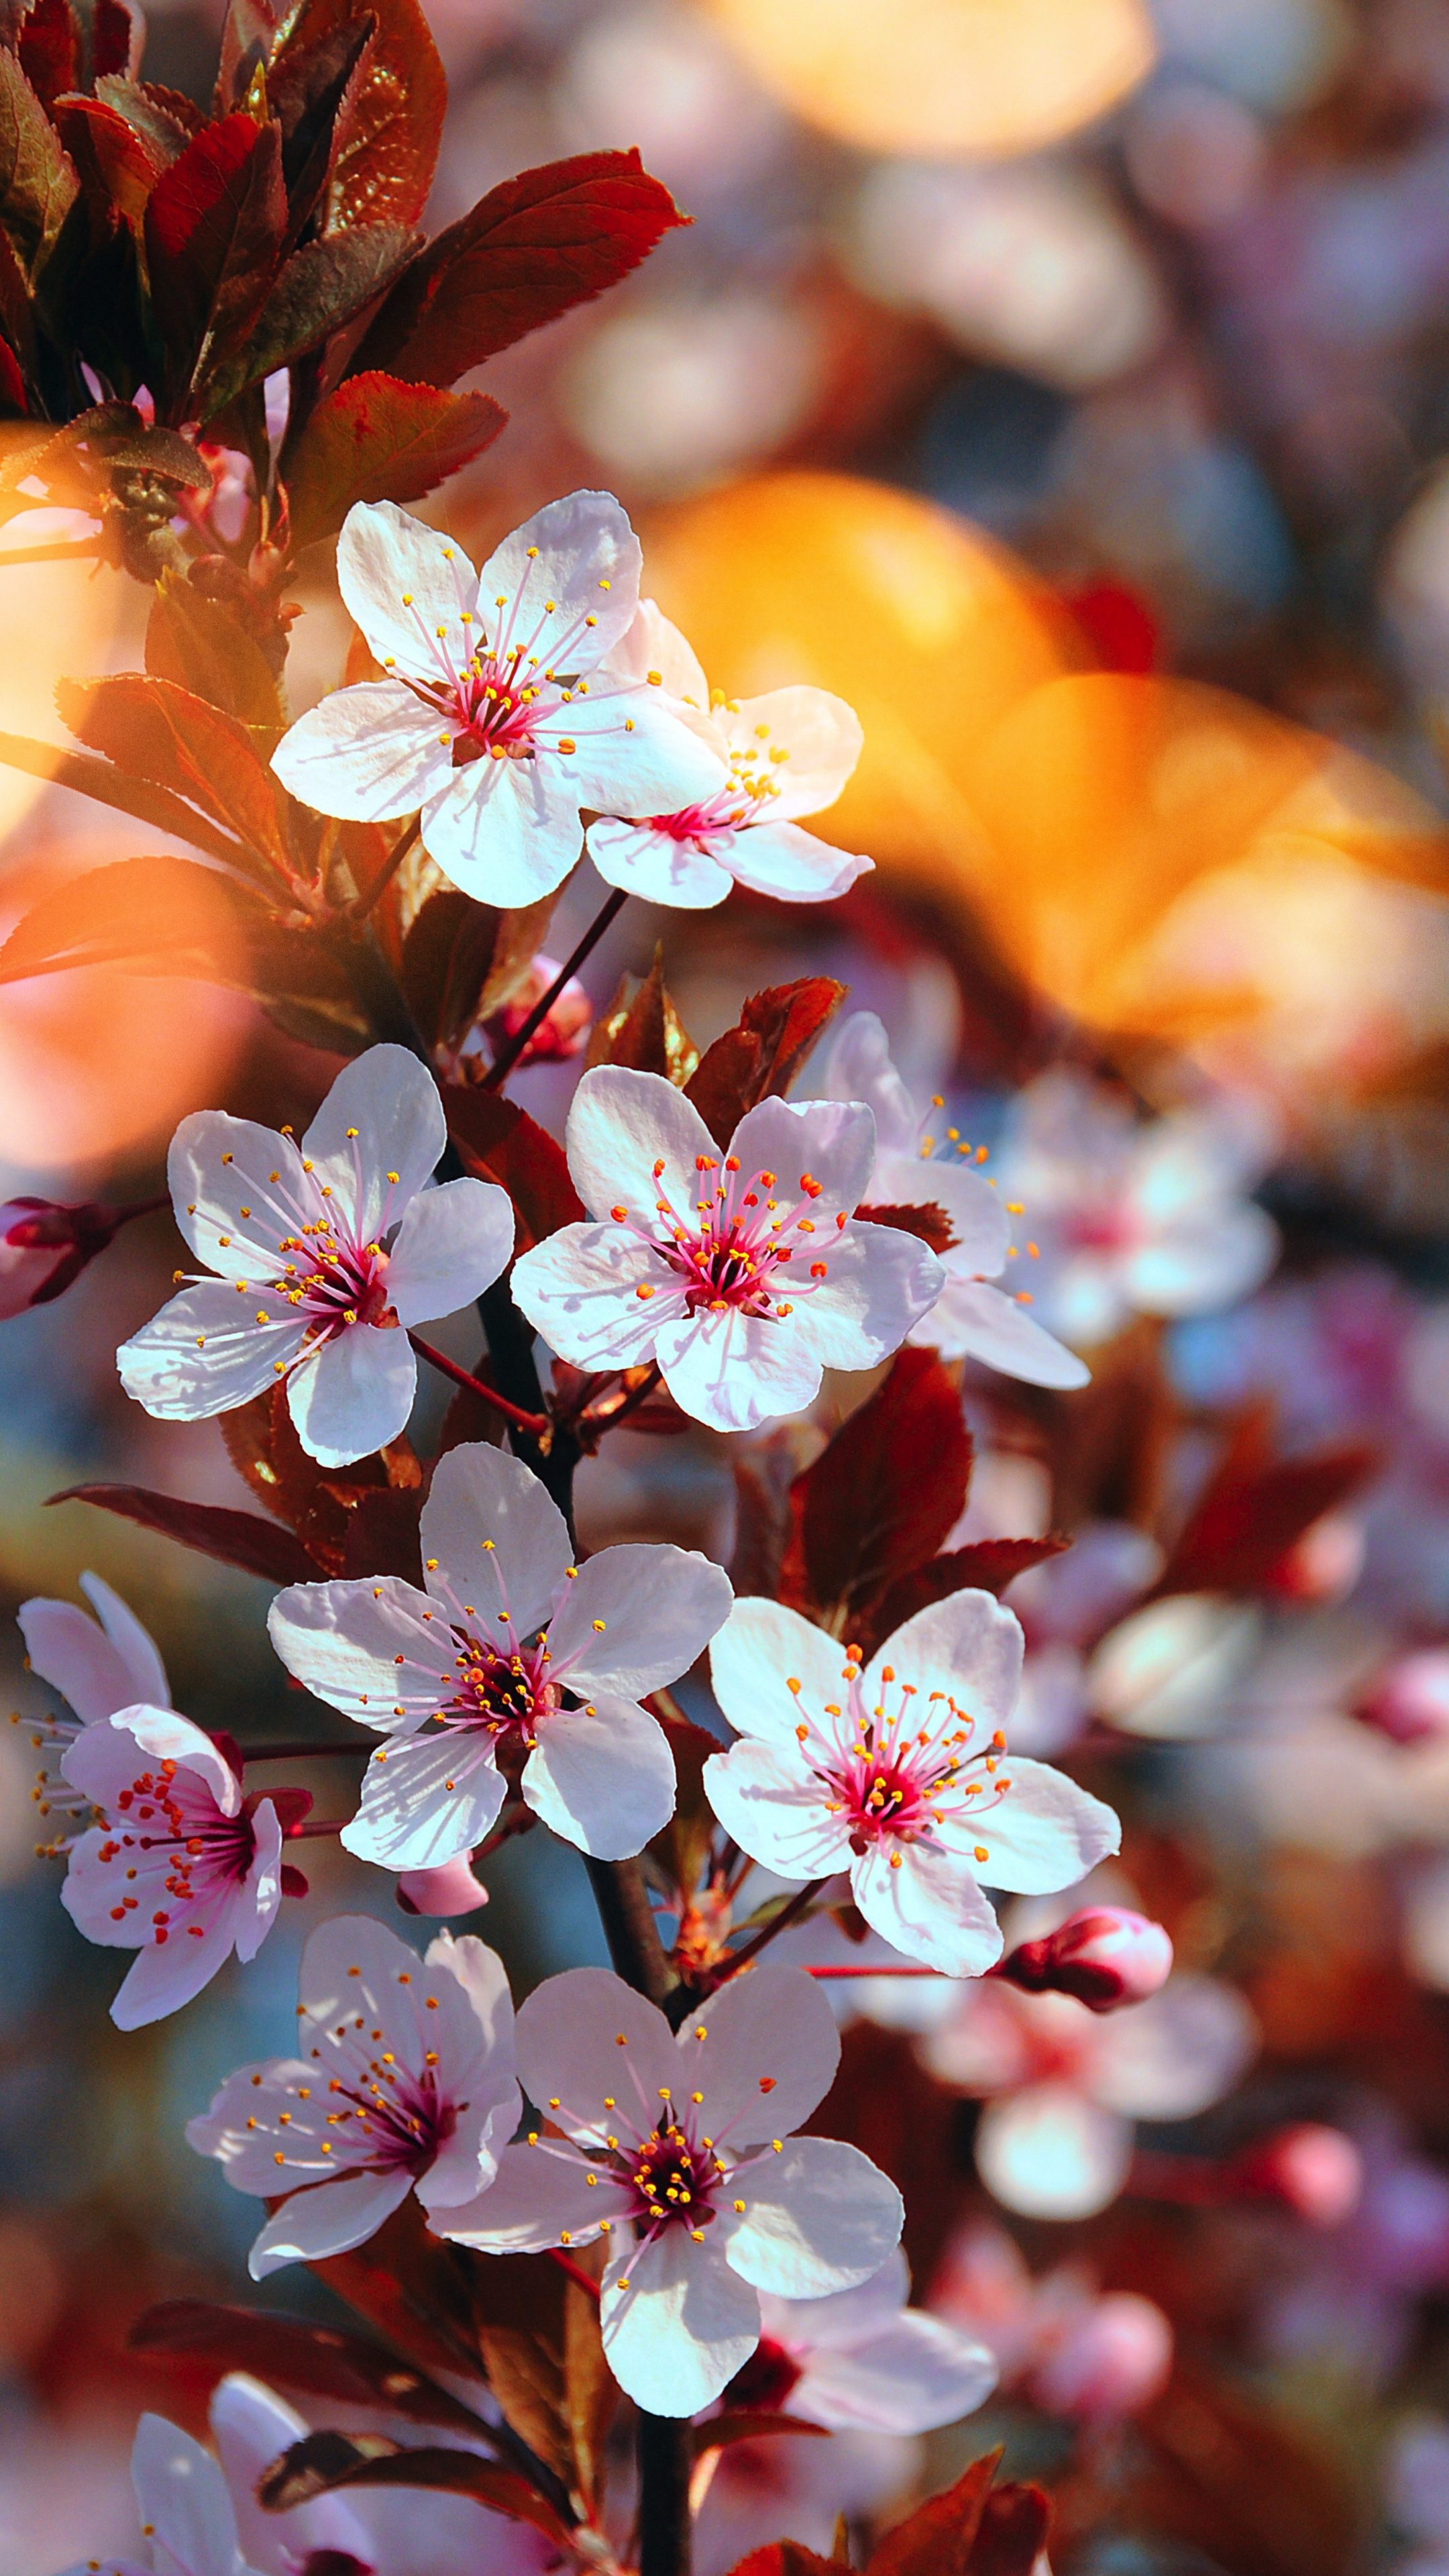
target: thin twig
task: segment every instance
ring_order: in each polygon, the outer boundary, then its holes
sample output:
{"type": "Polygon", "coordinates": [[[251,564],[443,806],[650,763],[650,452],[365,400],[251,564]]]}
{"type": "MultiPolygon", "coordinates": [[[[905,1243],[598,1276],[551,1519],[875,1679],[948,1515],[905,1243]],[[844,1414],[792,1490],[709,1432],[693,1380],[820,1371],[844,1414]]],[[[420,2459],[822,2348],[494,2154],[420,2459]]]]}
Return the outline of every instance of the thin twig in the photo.
{"type": "Polygon", "coordinates": [[[0,547],[0,566],[89,559],[98,562],[109,560],[106,550],[94,540],[72,540],[11,549],[0,547]]]}
{"type": "Polygon", "coordinates": [[[717,1984],[725,1984],[750,1962],[790,1924],[802,1915],[825,1881],[810,1881],[797,1892],[772,1920],[762,1927],[742,1949],[733,1953],[717,1979],[717,1984]]]}
{"type": "Polygon", "coordinates": [[[590,1409],[570,1419],[576,1428],[603,1432],[617,1427],[644,1404],[661,1382],[660,1365],[656,1362],[651,1364],[643,1381],[615,1408],[598,1411],[590,1409]]]}
{"type": "Polygon", "coordinates": [[[464,1369],[413,1331],[409,1331],[408,1338],[417,1353],[458,1386],[473,1393],[493,1408],[516,1428],[536,1438],[549,1427],[545,1414],[528,1412],[464,1369]]]}
{"type": "Polygon", "coordinates": [[[613,921],[627,899],[626,890],[614,889],[552,982],[493,1063],[480,1088],[488,1092],[499,1088],[526,1048],[568,982],[613,921]]]}
{"type": "Polygon", "coordinates": [[[404,860],[420,838],[421,820],[420,814],[399,836],[376,880],[365,892],[360,894],[346,908],[346,917],[355,920],[365,919],[374,908],[404,860]]]}
{"type": "Polygon", "coordinates": [[[358,1757],[368,1755],[373,1748],[365,1742],[328,1741],[308,1743],[267,1745],[254,1749],[244,1746],[238,1748],[243,1764],[284,1760],[307,1760],[337,1756],[358,1757]]]}
{"type": "Polygon", "coordinates": [[[588,2294],[596,2305],[600,2302],[600,2285],[560,2247],[551,2247],[546,2250],[554,2262],[574,2283],[588,2294]]]}

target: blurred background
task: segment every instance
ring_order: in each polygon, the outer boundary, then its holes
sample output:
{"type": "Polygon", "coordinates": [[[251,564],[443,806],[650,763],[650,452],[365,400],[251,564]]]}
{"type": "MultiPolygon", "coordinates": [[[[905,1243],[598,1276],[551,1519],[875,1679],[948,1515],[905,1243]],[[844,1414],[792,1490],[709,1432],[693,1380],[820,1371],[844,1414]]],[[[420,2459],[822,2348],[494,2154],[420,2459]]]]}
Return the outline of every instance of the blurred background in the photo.
{"type": "MultiPolygon", "coordinates": [[[[703,916],[626,911],[586,972],[596,1009],[662,945],[673,1000],[703,1046],[756,986],[825,971],[882,1018],[920,1109],[934,1097],[1026,1212],[1012,1279],[1094,1369],[1082,1395],[1054,1397],[966,1366],[977,1467],[962,1538],[1071,1530],[1078,1547],[1010,1592],[1031,1642],[1022,1748],[1062,1758],[1125,1813],[1124,1859],[1092,1889],[1168,1922],[1181,1974],[1136,2040],[1048,1998],[935,1999],[902,2029],[900,1987],[857,1987],[835,2127],[893,2166],[907,2191],[915,2289],[999,2350],[1004,2390],[983,2419],[931,2443],[753,2445],[715,2480],[701,2576],[786,2527],[824,2549],[840,2505],[865,2524],[995,2439],[1061,2496],[1060,2576],[1444,2576],[1449,2549],[1449,21],[1443,0],[892,0],[432,0],[453,96],[431,223],[449,221],[511,171],[587,148],[634,144],[692,217],[624,288],[528,339],[481,378],[512,415],[498,444],[431,509],[476,555],[542,501],[584,483],[615,490],[644,535],[648,588],[730,693],[810,680],[859,709],[866,754],[824,833],[877,863],[846,900],[812,913],[742,896],[703,916]]],[[[7,1680],[23,1722],[0,1736],[0,2554],[7,2576],[47,2576],[134,2533],[125,2462],[139,2403],[199,2422],[197,2391],[121,2350],[129,2319],[158,2296],[241,2294],[253,2212],[180,2135],[232,2065],[285,2045],[305,1932],[339,1906],[398,1916],[388,1881],[314,1842],[311,1897],[177,2020],[123,2039],[106,2017],[117,1969],[73,1934],[37,1842],[29,1716],[54,1709],[10,1633],[7,1680]]],[[[157,1425],[119,1394],[113,1349],[166,1295],[177,1242],[160,1216],[133,1226],[63,1299],[0,1326],[0,1583],[6,1611],[97,1569],[157,1635],[179,1708],[250,1741],[318,1731],[266,1647],[266,1589],[52,1494],[99,1475],[242,1505],[217,1427],[157,1425]]],[[[0,991],[0,1189],[73,1198],[154,1193],[177,1116],[204,1103],[300,1125],[336,1070],[229,993],[96,970],[0,991]]],[[[139,663],[144,597],[115,574],[1,563],[3,728],[56,737],[55,678],[139,663]]],[[[735,1453],[695,1428],[669,1441],[621,1433],[580,1478],[584,1538],[666,1535],[731,1556],[735,1453]]],[[[483,1932],[526,1986],[601,1949],[581,1868],[531,1835],[490,1862],[483,1932]]],[[[4,773],[2,927],[55,878],[138,846],[74,797],[4,773]]],[[[148,0],[147,77],[204,96],[216,58],[218,9],[148,0]]],[[[296,711],[339,682],[350,630],[319,558],[289,665],[296,711]]],[[[761,1473],[804,1462],[860,1388],[828,1389],[811,1424],[755,1443],[761,1473]]],[[[558,1132],[577,1061],[525,1070],[518,1095],[558,1132]]],[[[562,957],[600,899],[586,866],[565,894],[549,946],[562,957]]],[[[319,1815],[347,1812],[353,1766],[307,1765],[319,1815]]],[[[287,2274],[262,2295],[319,2312],[323,2293],[287,2274]]]]}

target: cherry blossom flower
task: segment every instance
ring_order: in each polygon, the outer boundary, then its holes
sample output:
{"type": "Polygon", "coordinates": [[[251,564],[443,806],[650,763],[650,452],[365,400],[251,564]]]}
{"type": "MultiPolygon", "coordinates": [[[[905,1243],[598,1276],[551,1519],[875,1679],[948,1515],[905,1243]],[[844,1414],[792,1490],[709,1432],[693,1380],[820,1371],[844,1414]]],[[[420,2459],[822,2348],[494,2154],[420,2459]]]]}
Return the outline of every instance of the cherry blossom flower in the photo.
{"type": "Polygon", "coordinates": [[[440,1460],[421,1522],[426,1592],[397,1577],[296,1586],[276,1598],[269,1619],[271,1637],[288,1670],[334,1707],[390,1740],[369,1764],[359,1814],[341,1835],[347,1849],[397,1871],[434,1870],[483,1841],[515,1781],[526,1803],[562,1837],[598,1858],[631,1856],[668,1821],[676,1797],[673,1759],[660,1726],[637,1703],[644,1694],[685,1672],[730,1612],[729,1579],[703,1556],[667,1545],[612,1546],[575,1567],[566,1523],[539,1480],[519,1461],[482,1443],[460,1445],[440,1460]]]}
{"type": "Polygon", "coordinates": [[[828,2005],[801,1971],[769,1965],[741,1974],[692,2014],[676,2036],[661,2012],[607,1971],[581,1967],[547,1981],[523,2006],[516,2026],[520,2080],[541,2114],[538,2130],[500,2156],[497,2180],[467,2208],[438,2213],[434,2230],[487,2252],[533,2251],[614,2237],[600,2297],[604,2348],[615,2377],[637,2404],[660,2415],[691,2415],[717,2398],[760,2342],[760,2292],[812,2300],[870,2279],[898,2243],[903,2213],[896,2187],[852,2145],[789,2135],[826,2094],[838,2064],[840,2042],[828,2005]]]}
{"type": "Polygon", "coordinates": [[[426,1187],[447,1140],[437,1088],[423,1067],[402,1047],[380,1044],[343,1069],[301,1142],[217,1111],[196,1112],[181,1122],[171,1145],[168,1172],[178,1227],[211,1278],[196,1277],[117,1353],[123,1386],[156,1417],[194,1421],[240,1406],[280,1378],[302,1446],[325,1466],[345,1465],[396,1438],[407,1422],[416,1390],[416,1364],[406,1327],[458,1311],[493,1283],[511,1254],[515,1219],[504,1190],[469,1178],[426,1187]]]}
{"type": "Polygon", "coordinates": [[[609,669],[636,682],[653,680],[695,713],[697,729],[716,747],[725,774],[716,791],[681,808],[628,820],[603,819],[590,826],[586,846],[597,872],[608,882],[653,902],[683,908],[709,908],[723,901],[734,882],[793,903],[841,896],[874,862],[843,852],[800,828],[797,816],[817,814],[835,802],[859,760],[863,737],[857,717],[844,701],[818,688],[796,685],[739,702],[710,689],[692,647],[649,599],[609,658],[609,669]]]}
{"type": "MultiPolygon", "coordinates": [[[[171,1706],[170,1687],[161,1657],[147,1631],[116,1593],[95,1574],[84,1571],[78,1582],[97,1615],[93,1618],[69,1601],[36,1597],[22,1604],[18,1616],[30,1669],[59,1692],[75,1713],[74,1718],[14,1716],[12,1722],[25,1728],[42,1761],[32,1794],[42,1821],[57,1816],[67,1828],[91,1813],[91,1799],[67,1780],[58,1765],[86,1726],[139,1703],[164,1710],[171,1706]]],[[[38,1848],[41,1856],[56,1857],[67,1847],[71,1833],[51,1826],[48,1840],[38,1848]]]]}
{"type": "Polygon", "coordinates": [[[516,1302],[561,1358],[582,1368],[625,1368],[655,1361],[680,1409],[719,1430],[746,1430],[811,1402],[826,1366],[861,1369],[890,1354],[938,1294],[941,1266],[921,1241],[896,1229],[852,1221],[870,1183],[875,1129],[868,1109],[770,1098],[748,1112],[722,1155],[692,1103],[662,1076],[605,1066],[584,1075],[573,1098],[566,1137],[572,1178],[595,1222],[566,1226],[520,1258],[512,1275],[516,1302]]]}
{"type": "Polygon", "coordinates": [[[1225,1100],[1139,1124],[1125,1101],[1063,1069],[1055,1069],[1017,1095],[1002,1150],[1016,1194],[1028,1207],[1043,1257],[1037,1291],[1045,1320],[1073,1344],[1099,1343],[1139,1312],[1172,1318],[1210,1313],[1235,1303],[1261,1285],[1276,1260],[1280,1235],[1267,1214],[1242,1195],[1269,1168],[1276,1143],[1263,1117],[1244,1100],[1225,1100]]]}
{"type": "Polygon", "coordinates": [[[243,1794],[241,1780],[221,1750],[192,1721],[168,1709],[134,1704],[84,1727],[61,1757],[64,1777],[96,1810],[101,1820],[72,1843],[61,1902],[91,1942],[139,1950],[110,2010],[119,2028],[136,2029],[178,2010],[204,1988],[234,1950],[244,1963],[254,1957],[276,1917],[282,1891],[282,1826],[271,1798],[243,1794]]]}
{"type": "Polygon", "coordinates": [[[1144,2000],[1161,1989],[1173,1969],[1173,1946],[1164,1926],[1133,1910],[1118,1906],[1092,1906],[1072,1915],[1053,1931],[1018,1945],[1000,1964],[999,1974],[1026,1992],[1060,1991],[1071,1995],[1098,2014],[1144,2000]]]}
{"type": "Polygon", "coordinates": [[[337,569],[343,601],[387,676],[340,689],[304,715],[277,746],[272,765],[290,791],[321,812],[375,823],[419,812],[427,852],[462,891],[498,906],[525,906],[557,888],[581,855],[580,811],[666,810],[717,794],[729,775],[718,750],[647,680],[601,667],[634,618],[641,565],[639,544],[620,505],[606,493],[580,491],[547,505],[504,540],[477,575],[462,548],[389,502],[354,505],[338,538],[337,569]]]}
{"type": "MultiPolygon", "coordinates": [[[[458,2576],[459,2569],[485,2568],[488,2576],[532,2576],[559,2565],[554,2544],[531,2526],[492,2512],[471,2497],[414,2489],[368,2488],[316,2495],[282,2513],[263,2508],[256,2492],[263,2473],[310,2428],[305,2419],[262,2382],[236,2371],[221,2379],[210,2401],[210,2428],[233,2505],[242,2549],[259,2576],[458,2576]]],[[[436,2444],[435,2428],[380,2412],[377,2428],[404,2448],[436,2444]]],[[[467,2436],[450,2429],[449,2447],[467,2447],[467,2436]]]]}
{"type": "Polygon", "coordinates": [[[129,1212],[99,1203],[62,1205],[29,1195],[0,1203],[0,1321],[58,1298],[97,1254],[106,1248],[129,1212]]]}
{"type": "Polygon", "coordinates": [[[1134,2120],[1183,2120],[1206,2110],[1230,2091],[1257,2049],[1256,2023],[1236,1988],[1204,1975],[1177,1974],[1149,2000],[1101,2017],[1066,1993],[1025,1994],[997,1979],[961,1989],[954,2016],[915,2043],[926,2064],[939,2079],[985,2101],[975,2136],[980,2177],[1001,2204],[1028,2217],[1067,2219],[1092,2215],[1112,2202],[1126,2181],[1132,2155],[1134,2120]]]}
{"type": "Polygon", "coordinates": [[[745,1852],[788,1879],[814,1880],[848,1869],[853,1899],[874,1929],[907,1955],[954,1977],[979,1977],[1001,1953],[1002,1936],[982,1885],[1043,1894],[1073,1883],[1120,1842],[1113,1811],[1049,1765],[1006,1757],[1007,1726],[1021,1670],[1023,1636],[1017,1619],[988,1594],[964,1589],[918,1613],[891,1637],[869,1664],[785,1606],[755,1598],[739,1601],[710,1653],[715,1696],[741,1740],[705,1764],[707,1795],[721,1823],[745,1852]]]}
{"type": "Polygon", "coordinates": [[[1016,1254],[1013,1219],[1025,1211],[1004,1205],[991,1183],[963,1160],[969,1151],[953,1128],[941,1134],[935,1114],[945,1106],[938,1098],[922,1116],[890,1057],[887,1033],[876,1013],[858,1012],[845,1019],[831,1047],[820,1084],[825,1097],[866,1102],[876,1119],[878,1150],[871,1195],[877,1204],[937,1206],[949,1221],[953,1239],[942,1256],[945,1280],[936,1302],[911,1328],[911,1342],[936,1348],[948,1359],[967,1357],[1026,1382],[1067,1389],[1085,1385],[1091,1372],[1025,1310],[1035,1291],[1009,1291],[993,1284],[1016,1254]]]}
{"type": "Polygon", "coordinates": [[[1159,2394],[1170,2373],[1174,2346],[1172,2325],[1155,2303],[1131,2292],[1099,2293],[1093,2274],[1078,2263],[1065,2264],[1034,2280],[1013,2240],[991,2221],[975,2221],[955,2238],[930,2289],[930,2310],[990,2348],[1004,2385],[1020,2385],[1046,2411],[1080,2420],[1104,2422],[1136,2413],[1159,2394]]]}
{"type": "Polygon", "coordinates": [[[834,2431],[864,2430],[910,2436],[956,2422],[982,2404],[998,2381],[995,2359],[982,2343],[908,2303],[910,2284],[905,2256],[898,2248],[869,2281],[816,2300],[761,2297],[761,2344],[726,2392],[725,2405],[753,2410],[774,2406],[834,2431]]]}
{"type": "Polygon", "coordinates": [[[221,2467],[200,2444],[162,2417],[148,2413],[140,2418],[132,2454],[132,2481],[148,2550],[145,2565],[131,2559],[91,2560],[66,2571],[66,2576],[262,2576],[243,2556],[238,2541],[236,2515],[221,2467]]]}
{"type": "Polygon", "coordinates": [[[289,2195],[261,2230],[248,2256],[252,2278],[260,2279],[289,2261],[317,2259],[364,2243],[414,2188],[436,2229],[447,2211],[472,2200],[495,2174],[501,2144],[516,2127],[521,2104],[513,2073],[512,2008],[502,1962],[474,1936],[437,1935],[423,1958],[375,1920],[342,1916],[323,1924],[308,1940],[300,1966],[297,2055],[241,2067],[219,2089],[208,2112],[187,2123],[188,2143],[219,2160],[232,2187],[262,2197],[289,2195]]]}
{"type": "MultiPolygon", "coordinates": [[[[593,1020],[593,1004],[585,987],[576,976],[569,976],[515,1062],[518,1068],[541,1062],[565,1062],[584,1052],[593,1020]]],[[[521,983],[482,1026],[495,1059],[520,1031],[543,996],[551,989],[561,970],[560,962],[540,950],[533,958],[521,983]]]]}

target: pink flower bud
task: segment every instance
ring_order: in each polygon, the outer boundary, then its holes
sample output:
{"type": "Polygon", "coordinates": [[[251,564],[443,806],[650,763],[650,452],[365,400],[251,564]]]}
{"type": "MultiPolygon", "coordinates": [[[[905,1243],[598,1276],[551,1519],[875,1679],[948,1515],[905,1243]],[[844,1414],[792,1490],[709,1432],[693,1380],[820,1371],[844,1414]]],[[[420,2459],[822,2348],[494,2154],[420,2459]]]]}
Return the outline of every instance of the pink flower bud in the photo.
{"type": "Polygon", "coordinates": [[[1381,1673],[1370,1695],[1358,1706],[1357,1715],[1401,1744],[1449,1734],[1449,1650],[1440,1648],[1420,1651],[1397,1658],[1381,1673]]]}
{"type": "Polygon", "coordinates": [[[1070,2322],[1060,2342],[1032,2376],[1031,2392],[1037,2403],[1053,2413],[1079,2419],[1101,2421],[1138,2412],[1163,2390],[1171,2371],[1175,2338],[1169,2320],[1152,2301],[1130,2292],[1104,2294],[1070,2322]]]}
{"type": "Polygon", "coordinates": [[[1359,2204],[1364,2184],[1363,2156],[1355,2140],[1325,2123],[1304,2122],[1289,2125],[1271,2134],[1234,2161],[1230,2179],[1245,2194],[1278,2199],[1313,2226],[1329,2230],[1343,2223],[1359,2204]]]}
{"type": "MultiPolygon", "coordinates": [[[[592,1020],[592,1005],[582,984],[571,976],[521,1053],[518,1064],[571,1059],[583,1050],[592,1020]]],[[[560,971],[559,962],[540,951],[535,956],[524,980],[505,1005],[486,1020],[485,1031],[495,1054],[514,1037],[560,971]]]]}
{"type": "Polygon", "coordinates": [[[59,1297],[94,1257],[106,1247],[126,1213],[98,1203],[64,1206],[40,1198],[22,1197],[0,1204],[0,1321],[59,1297]]]}
{"type": "Polygon", "coordinates": [[[444,1918],[469,1912],[488,1902],[488,1891],[472,1874],[472,1852],[464,1852],[437,1868],[401,1872],[397,1885],[397,1901],[405,1913],[444,1918]]]}
{"type": "Polygon", "coordinates": [[[1172,1972],[1173,1948],[1165,1928],[1138,1913],[1114,1906],[1083,1910],[1041,1939],[1020,1944],[994,1972],[1027,1992],[1057,1991],[1073,1996],[1098,2014],[1142,2001],[1157,1992],[1172,1972]]]}

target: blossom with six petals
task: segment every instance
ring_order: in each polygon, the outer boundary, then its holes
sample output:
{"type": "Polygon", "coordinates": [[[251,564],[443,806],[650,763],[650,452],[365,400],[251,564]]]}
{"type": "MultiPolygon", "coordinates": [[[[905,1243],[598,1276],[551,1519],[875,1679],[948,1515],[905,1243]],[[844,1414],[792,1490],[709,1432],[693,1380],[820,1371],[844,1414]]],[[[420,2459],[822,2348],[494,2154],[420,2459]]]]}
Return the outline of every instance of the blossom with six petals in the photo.
{"type": "Polygon", "coordinates": [[[248,2268],[257,2280],[289,2261],[318,2259],[362,2244],[414,2189],[436,2227],[449,2209],[468,2203],[493,2177],[500,2148],[517,2124],[521,2103],[513,2072],[512,2006],[501,1960],[474,1936],[438,1935],[422,1958],[375,1920],[343,1916],[325,1923],[309,1938],[301,1961],[296,2056],[242,2067],[226,2079],[207,2112],[187,2123],[187,2141],[199,2152],[217,2157],[232,2187],[264,2198],[288,2194],[252,2244],[248,2268]]]}
{"type": "Polygon", "coordinates": [[[528,905],[558,887],[581,855],[580,811],[665,810],[713,795],[728,782],[727,763],[666,699],[661,685],[599,667],[628,630],[637,606],[642,555],[626,514],[607,493],[581,491],[548,504],[503,541],[477,575],[462,548],[389,502],[355,504],[338,538],[337,569],[342,598],[386,676],[336,690],[294,724],[274,753],[272,766],[292,793],[322,813],[379,823],[420,811],[424,846],[462,891],[501,907],[528,905]]]}
{"type": "Polygon", "coordinates": [[[566,1132],[570,1171],[593,1222],[566,1226],[523,1255],[513,1270],[514,1299],[560,1357],[578,1367],[622,1369],[655,1361],[679,1407],[718,1430],[742,1430],[810,1403],[826,1367],[867,1368],[893,1351],[938,1295],[943,1273],[934,1255],[915,1236],[853,1218],[870,1185],[876,1135],[870,1111],[858,1105],[767,1099],[745,1114],[723,1154],[683,1092],[658,1075],[609,1066],[585,1074],[574,1096],[566,1132]]]}
{"type": "Polygon", "coordinates": [[[727,775],[714,794],[675,811],[643,816],[637,804],[627,811],[640,819],[600,819],[587,833],[588,855],[604,880],[656,904],[705,909],[722,902],[735,882],[785,901],[821,901],[838,897],[875,863],[842,851],[801,829],[796,817],[817,814],[835,802],[858,762],[863,739],[858,719],[844,701],[819,688],[797,685],[738,702],[709,689],[702,668],[682,634],[646,599],[608,666],[622,676],[654,681],[694,712],[696,729],[716,748],[727,775]]]}
{"type": "Polygon", "coordinates": [[[638,1699],[687,1670],[728,1615],[733,1596],[727,1576],[700,1554],[665,1545],[612,1545],[576,1568],[564,1519],[540,1482],[521,1462],[484,1443],[456,1447],[439,1462],[421,1522],[426,1592],[396,1576],[295,1586],[277,1597],[268,1620],[274,1646],[293,1675],[346,1715],[390,1740],[368,1767],[359,1814],[341,1835],[346,1848],[394,1870],[433,1870],[484,1840],[514,1778],[526,1803],[561,1836],[598,1858],[631,1856],[668,1821],[676,1797],[673,1759],[663,1732],[638,1699]]]}
{"type": "Polygon", "coordinates": [[[988,1593],[962,1589],[907,1620],[869,1663],[785,1606],[759,1597],[739,1600],[710,1653],[715,1695],[741,1740],[705,1763],[706,1791],[716,1816],[743,1851],[783,1877],[809,1881],[848,1871],[854,1901],[873,1927],[905,1954],[954,1977],[980,1977],[1000,1955],[1003,1937],[981,1885],[1044,1894],[1074,1883],[1121,1840],[1114,1811],[1047,1764],[1006,1758],[1006,1729],[1021,1671],[1023,1638],[1017,1619],[988,1593]]]}
{"type": "Polygon", "coordinates": [[[600,2298],[604,2349],[615,2378],[637,2404],[660,2415],[687,2415],[714,2401],[756,2348],[762,2327],[759,2293],[814,2300],[872,2277],[897,2245],[904,2213],[897,2189],[858,2149],[838,2141],[789,2137],[829,2090],[841,2048],[828,2003],[802,1971],[766,1965],[741,1974],[691,2014],[677,2035],[658,2009],[606,1970],[580,1967],[549,1980],[521,2008],[516,2029],[520,2079],[542,2118],[527,2142],[503,2150],[496,2178],[469,2207],[438,2213],[435,2231],[487,2252],[504,2253],[611,2240],[600,2298]]]}
{"type": "Polygon", "coordinates": [[[435,1083],[408,1050],[389,1044],[371,1048],[342,1071],[301,1141],[214,1110],[183,1119],[170,1148],[168,1175],[179,1229],[211,1277],[194,1279],[117,1352],[123,1386],[155,1416],[194,1421],[240,1406],[280,1378],[302,1446],[325,1466],[347,1465],[401,1434],[416,1391],[416,1362],[405,1327],[457,1312],[496,1280],[512,1252],[515,1215],[505,1190],[470,1178],[426,1187],[446,1145],[446,1124],[435,1083]]]}

